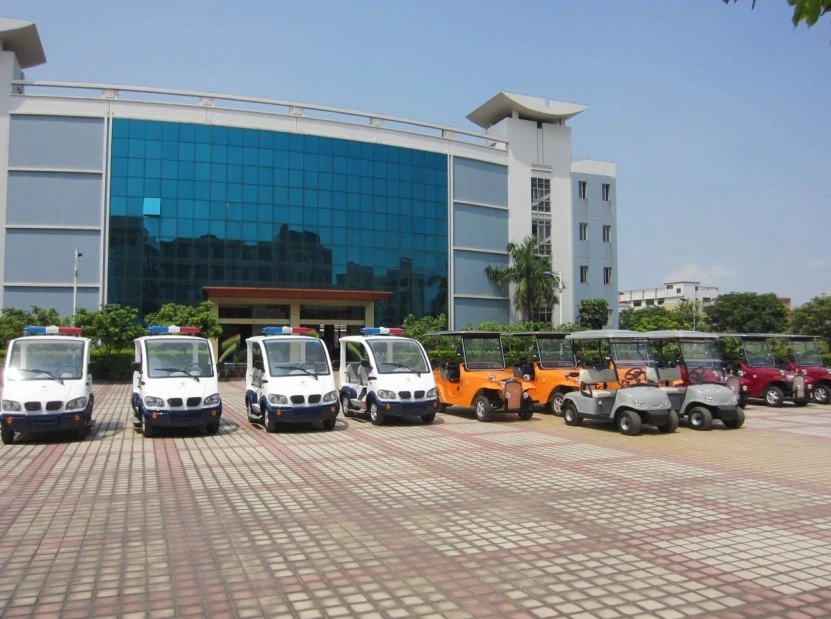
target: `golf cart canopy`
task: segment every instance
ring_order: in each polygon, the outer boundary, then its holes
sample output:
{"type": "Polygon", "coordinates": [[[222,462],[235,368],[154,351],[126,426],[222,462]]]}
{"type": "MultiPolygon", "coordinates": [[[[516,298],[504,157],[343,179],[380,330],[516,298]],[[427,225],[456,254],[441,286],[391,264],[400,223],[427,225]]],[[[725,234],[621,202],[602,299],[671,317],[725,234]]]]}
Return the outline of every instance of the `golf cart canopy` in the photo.
{"type": "Polygon", "coordinates": [[[649,339],[658,340],[677,340],[681,339],[688,340],[692,339],[703,340],[715,340],[719,338],[719,334],[685,330],[664,330],[662,331],[656,331],[646,332],[645,334],[649,339]]]}
{"type": "Polygon", "coordinates": [[[504,337],[510,337],[514,336],[519,337],[532,337],[554,339],[565,339],[568,334],[563,332],[504,332],[500,334],[504,337]]]}
{"type": "Polygon", "coordinates": [[[567,339],[574,340],[643,340],[647,339],[646,333],[628,330],[590,330],[572,333],[566,336],[567,339]]]}
{"type": "Polygon", "coordinates": [[[487,331],[441,331],[437,332],[430,332],[426,334],[426,336],[435,337],[469,337],[474,338],[493,337],[497,338],[500,336],[500,332],[487,331]]]}

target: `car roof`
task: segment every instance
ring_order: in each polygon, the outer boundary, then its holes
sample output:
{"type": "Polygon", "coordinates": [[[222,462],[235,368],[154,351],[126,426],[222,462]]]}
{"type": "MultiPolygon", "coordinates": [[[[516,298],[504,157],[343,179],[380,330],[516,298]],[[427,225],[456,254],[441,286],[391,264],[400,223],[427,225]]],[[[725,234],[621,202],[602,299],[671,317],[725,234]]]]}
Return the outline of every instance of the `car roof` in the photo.
{"type": "Polygon", "coordinates": [[[319,338],[307,335],[296,335],[293,334],[289,335],[263,335],[253,336],[246,339],[246,342],[250,341],[253,342],[261,342],[267,340],[280,340],[289,341],[308,340],[322,342],[319,338]]]}
{"type": "Polygon", "coordinates": [[[374,334],[372,335],[355,335],[343,336],[339,338],[339,341],[352,342],[363,342],[369,340],[380,340],[403,341],[418,341],[411,338],[401,336],[374,334]]]}
{"type": "Polygon", "coordinates": [[[147,335],[137,338],[133,341],[162,340],[176,340],[199,341],[204,341],[210,343],[208,339],[200,336],[183,334],[167,334],[163,335],[147,335]]]}
{"type": "Polygon", "coordinates": [[[529,332],[504,332],[500,335],[508,337],[513,336],[521,336],[526,337],[531,336],[539,338],[563,339],[569,334],[565,332],[529,332]]]}
{"type": "Polygon", "coordinates": [[[657,331],[646,332],[643,334],[651,339],[661,340],[678,339],[704,339],[713,340],[718,339],[719,335],[714,333],[685,330],[661,330],[657,331]]]}
{"type": "Polygon", "coordinates": [[[646,333],[628,330],[612,329],[606,330],[592,330],[575,332],[568,335],[566,339],[577,340],[610,339],[647,339],[646,333]]]}
{"type": "Polygon", "coordinates": [[[47,335],[26,335],[16,338],[11,341],[32,341],[36,340],[41,341],[83,341],[89,343],[91,340],[85,337],[69,335],[47,335]]]}

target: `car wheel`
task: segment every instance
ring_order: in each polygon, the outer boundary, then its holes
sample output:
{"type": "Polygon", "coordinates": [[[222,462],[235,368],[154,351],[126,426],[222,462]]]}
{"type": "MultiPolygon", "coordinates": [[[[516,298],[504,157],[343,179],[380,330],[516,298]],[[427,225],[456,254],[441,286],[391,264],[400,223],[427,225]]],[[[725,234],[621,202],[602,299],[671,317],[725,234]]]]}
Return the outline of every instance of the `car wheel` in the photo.
{"type": "Polygon", "coordinates": [[[329,419],[324,419],[322,422],[323,429],[327,431],[330,431],[334,429],[336,424],[336,419],[334,418],[327,418],[329,419]]]}
{"type": "Polygon", "coordinates": [[[677,412],[672,409],[669,413],[668,418],[666,422],[657,426],[659,431],[663,433],[672,433],[676,431],[678,427],[679,423],[679,418],[677,412]]]}
{"type": "Polygon", "coordinates": [[[350,409],[349,402],[349,396],[345,392],[341,396],[341,406],[344,417],[354,417],[354,412],[350,409]]]}
{"type": "Polygon", "coordinates": [[[617,426],[621,433],[628,436],[634,436],[640,434],[641,428],[641,419],[639,415],[633,411],[626,410],[618,418],[617,426]]]}
{"type": "Polygon", "coordinates": [[[696,430],[710,430],[712,423],[712,414],[710,410],[703,407],[697,406],[690,409],[688,414],[690,427],[696,430]]]}
{"type": "Polygon", "coordinates": [[[815,387],[813,394],[813,398],[816,403],[821,404],[828,404],[831,400],[831,387],[826,384],[820,384],[815,387]]]}
{"type": "Polygon", "coordinates": [[[208,435],[214,435],[218,433],[220,426],[220,421],[217,421],[206,424],[206,430],[208,435]]]}
{"type": "Polygon", "coordinates": [[[152,424],[148,420],[146,414],[141,414],[140,421],[141,432],[145,438],[150,438],[155,437],[156,431],[152,424]]]}
{"type": "Polygon", "coordinates": [[[782,407],[784,400],[784,393],[779,387],[771,386],[766,389],[763,395],[766,405],[773,407],[782,407]]]}
{"type": "Polygon", "coordinates": [[[245,398],[245,403],[247,414],[248,421],[252,424],[257,423],[260,419],[254,418],[252,404],[247,394],[245,398]]]}
{"type": "Polygon", "coordinates": [[[748,397],[746,393],[745,392],[741,392],[742,393],[739,395],[738,406],[745,409],[748,403],[748,397]]]}
{"type": "Polygon", "coordinates": [[[377,402],[373,400],[369,406],[369,410],[370,420],[372,424],[378,426],[383,425],[384,421],[384,414],[379,407],[377,402]]]}
{"type": "Polygon", "coordinates": [[[565,423],[570,426],[578,426],[582,424],[582,419],[579,414],[575,405],[573,402],[567,401],[569,402],[564,402],[562,409],[565,423]]]}
{"type": "Polygon", "coordinates": [[[474,408],[477,419],[482,422],[490,422],[493,416],[490,400],[484,395],[478,395],[474,401],[474,408]]]}
{"type": "Polygon", "coordinates": [[[438,413],[445,413],[446,410],[448,405],[441,403],[439,403],[437,410],[438,413]]]}
{"type": "Polygon", "coordinates": [[[76,439],[80,441],[84,441],[87,437],[89,428],[86,422],[84,422],[83,425],[76,429],[75,433],[76,439]]]}
{"type": "Polygon", "coordinates": [[[556,392],[551,395],[548,404],[548,411],[557,416],[563,416],[564,393],[560,392],[556,392]]]}
{"type": "Polygon", "coordinates": [[[727,428],[734,429],[740,428],[745,422],[745,414],[742,408],[738,408],[736,412],[736,418],[722,421],[727,428]]]}
{"type": "Polygon", "coordinates": [[[272,412],[266,406],[265,408],[261,403],[261,407],[263,407],[263,424],[265,428],[268,433],[275,433],[277,429],[277,423],[272,412]]]}
{"type": "Polygon", "coordinates": [[[431,414],[423,415],[421,418],[422,422],[426,425],[432,424],[434,422],[436,415],[436,413],[429,413],[431,414]]]}
{"type": "Polygon", "coordinates": [[[9,445],[13,443],[14,437],[14,430],[5,426],[0,429],[0,438],[3,444],[9,445]]]}
{"type": "Polygon", "coordinates": [[[525,403],[521,407],[518,415],[521,420],[530,420],[533,415],[533,410],[529,404],[525,403]]]}

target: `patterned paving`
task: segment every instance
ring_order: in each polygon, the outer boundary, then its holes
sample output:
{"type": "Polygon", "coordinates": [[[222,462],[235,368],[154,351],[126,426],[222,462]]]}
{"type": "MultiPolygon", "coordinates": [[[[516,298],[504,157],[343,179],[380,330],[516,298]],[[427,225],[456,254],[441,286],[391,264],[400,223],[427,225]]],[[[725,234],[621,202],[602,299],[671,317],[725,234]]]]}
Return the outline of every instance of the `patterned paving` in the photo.
{"type": "Polygon", "coordinates": [[[696,432],[683,425],[673,436],[650,432],[631,438],[600,426],[566,427],[561,419],[541,414],[524,423],[511,416],[486,425],[475,421],[470,412],[451,409],[430,426],[399,422],[376,428],[363,419],[340,419],[334,432],[292,427],[273,435],[245,421],[241,383],[222,384],[226,412],[218,436],[179,429],[145,440],[129,424],[127,385],[97,385],[94,433],[82,444],[57,435],[17,437],[15,445],[0,447],[0,612],[1,616],[294,617],[564,617],[604,619],[618,617],[828,617],[831,609],[831,407],[749,408],[744,429],[696,432]]]}

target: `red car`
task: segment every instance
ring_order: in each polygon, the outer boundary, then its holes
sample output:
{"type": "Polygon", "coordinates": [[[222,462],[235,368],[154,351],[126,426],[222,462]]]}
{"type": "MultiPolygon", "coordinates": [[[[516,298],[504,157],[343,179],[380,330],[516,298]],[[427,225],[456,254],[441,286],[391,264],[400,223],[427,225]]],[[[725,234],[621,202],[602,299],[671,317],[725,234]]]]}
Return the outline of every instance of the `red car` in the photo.
{"type": "Polygon", "coordinates": [[[801,374],[813,382],[813,400],[820,404],[828,404],[831,400],[831,370],[823,365],[816,336],[783,334],[770,336],[775,352],[784,349],[784,357],[790,371],[801,374]]]}

